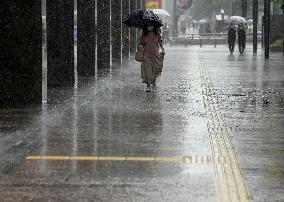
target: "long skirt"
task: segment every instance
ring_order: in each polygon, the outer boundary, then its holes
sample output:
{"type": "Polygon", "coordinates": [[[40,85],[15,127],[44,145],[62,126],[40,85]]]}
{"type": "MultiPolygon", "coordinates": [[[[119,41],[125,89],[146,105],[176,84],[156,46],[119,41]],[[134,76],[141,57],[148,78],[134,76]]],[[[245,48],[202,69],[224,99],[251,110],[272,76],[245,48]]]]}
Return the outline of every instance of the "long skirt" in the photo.
{"type": "Polygon", "coordinates": [[[146,58],[143,63],[142,61],[141,68],[141,73],[142,83],[145,83],[149,85],[155,83],[156,78],[160,76],[162,72],[163,66],[163,56],[158,56],[160,57],[152,58],[146,58]]]}

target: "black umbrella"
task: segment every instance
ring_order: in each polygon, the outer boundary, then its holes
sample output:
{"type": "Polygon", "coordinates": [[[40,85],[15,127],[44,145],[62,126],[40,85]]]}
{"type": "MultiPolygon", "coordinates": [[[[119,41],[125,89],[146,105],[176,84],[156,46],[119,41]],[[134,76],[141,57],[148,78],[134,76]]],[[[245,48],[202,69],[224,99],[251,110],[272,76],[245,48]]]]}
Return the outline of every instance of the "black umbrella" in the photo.
{"type": "Polygon", "coordinates": [[[158,27],[164,26],[163,25],[163,24],[159,17],[151,11],[149,10],[136,10],[129,14],[127,18],[124,21],[125,24],[129,27],[133,27],[143,29],[144,26],[149,22],[153,24],[153,26],[158,27]]]}

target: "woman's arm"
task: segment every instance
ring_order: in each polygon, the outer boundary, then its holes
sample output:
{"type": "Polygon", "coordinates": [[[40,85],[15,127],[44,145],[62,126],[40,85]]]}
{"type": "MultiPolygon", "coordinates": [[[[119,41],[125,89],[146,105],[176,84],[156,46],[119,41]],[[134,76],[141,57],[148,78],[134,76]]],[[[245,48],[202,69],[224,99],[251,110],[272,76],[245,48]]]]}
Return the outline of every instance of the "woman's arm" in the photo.
{"type": "Polygon", "coordinates": [[[162,53],[166,52],[164,51],[163,42],[161,35],[159,33],[159,41],[158,41],[160,48],[161,46],[162,52],[162,53]]]}
{"type": "Polygon", "coordinates": [[[140,38],[139,42],[139,46],[141,46],[145,47],[144,41],[143,38],[143,34],[140,38]]]}

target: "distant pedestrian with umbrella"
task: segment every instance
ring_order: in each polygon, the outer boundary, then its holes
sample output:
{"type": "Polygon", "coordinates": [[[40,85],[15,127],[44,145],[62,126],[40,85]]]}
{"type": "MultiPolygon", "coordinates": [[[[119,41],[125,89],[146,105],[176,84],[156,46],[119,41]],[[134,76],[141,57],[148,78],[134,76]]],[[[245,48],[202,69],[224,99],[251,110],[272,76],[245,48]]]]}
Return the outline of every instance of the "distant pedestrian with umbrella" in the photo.
{"type": "Polygon", "coordinates": [[[238,28],[238,40],[239,50],[240,54],[243,54],[246,44],[246,34],[245,27],[243,23],[239,23],[238,28]]]}
{"type": "Polygon", "coordinates": [[[236,36],[236,31],[235,26],[231,23],[230,22],[228,33],[228,42],[230,53],[233,53],[234,51],[236,36]]]}
{"type": "Polygon", "coordinates": [[[162,30],[162,38],[165,45],[166,45],[167,41],[168,43],[169,37],[169,27],[165,21],[164,27],[163,25],[162,30]]]}
{"type": "Polygon", "coordinates": [[[239,51],[242,55],[243,54],[246,44],[246,33],[245,29],[247,29],[247,23],[246,19],[240,16],[231,16],[229,19],[229,23],[235,26],[238,26],[237,32],[238,36],[238,39],[239,51]]]}
{"type": "Polygon", "coordinates": [[[123,22],[128,26],[143,29],[141,38],[140,38],[138,50],[143,50],[142,59],[140,56],[136,58],[137,61],[142,62],[141,67],[141,75],[142,83],[147,84],[146,92],[151,92],[151,85],[156,89],[156,81],[157,77],[161,75],[163,65],[163,61],[165,53],[164,52],[163,42],[161,36],[160,29],[163,25],[162,21],[159,18],[156,14],[149,10],[139,10],[129,14],[127,19],[123,22]],[[162,53],[159,52],[160,47],[162,49],[162,53]]]}

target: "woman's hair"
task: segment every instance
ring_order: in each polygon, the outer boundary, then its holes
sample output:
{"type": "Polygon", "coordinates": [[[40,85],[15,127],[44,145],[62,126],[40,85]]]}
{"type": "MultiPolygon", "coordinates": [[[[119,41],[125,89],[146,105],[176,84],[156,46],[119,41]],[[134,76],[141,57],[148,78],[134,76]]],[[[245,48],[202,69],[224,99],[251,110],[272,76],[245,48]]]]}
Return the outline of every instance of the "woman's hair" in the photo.
{"type": "MultiPolygon", "coordinates": [[[[142,35],[143,36],[144,36],[148,35],[149,31],[148,29],[148,25],[146,23],[143,28],[142,35]]],[[[152,27],[154,27],[153,32],[157,35],[160,33],[159,28],[158,28],[154,26],[152,27]]]]}

